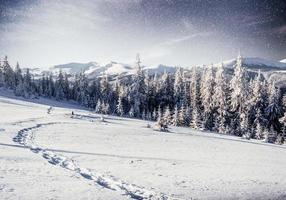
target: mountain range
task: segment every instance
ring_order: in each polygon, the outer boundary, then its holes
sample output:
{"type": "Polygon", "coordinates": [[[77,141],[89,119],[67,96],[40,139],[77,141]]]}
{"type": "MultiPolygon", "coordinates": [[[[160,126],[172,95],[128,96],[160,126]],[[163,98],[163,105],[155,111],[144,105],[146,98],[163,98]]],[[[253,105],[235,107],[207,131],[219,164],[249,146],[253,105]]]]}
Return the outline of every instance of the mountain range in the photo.
{"type": "MultiPolygon", "coordinates": [[[[37,68],[30,70],[37,77],[41,77],[43,73],[51,72],[57,75],[60,70],[68,74],[73,75],[78,74],[82,72],[90,79],[104,75],[108,75],[112,77],[130,75],[134,74],[137,70],[135,66],[130,65],[112,61],[104,66],[100,65],[96,62],[80,63],[76,63],[76,62],[58,65],[53,66],[48,70],[43,71],[37,68]]],[[[286,85],[286,59],[279,61],[274,61],[261,58],[247,57],[242,59],[243,66],[247,68],[248,71],[253,72],[257,72],[259,69],[263,75],[268,78],[275,80],[279,84],[286,85]]],[[[156,74],[160,75],[165,72],[174,73],[178,67],[162,65],[150,67],[146,66],[142,66],[143,71],[144,71],[151,75],[156,74]]],[[[211,65],[215,67],[221,66],[222,63],[226,69],[233,70],[237,59],[232,59],[224,62],[211,65]]],[[[191,68],[186,68],[184,69],[188,70],[191,68]]]]}

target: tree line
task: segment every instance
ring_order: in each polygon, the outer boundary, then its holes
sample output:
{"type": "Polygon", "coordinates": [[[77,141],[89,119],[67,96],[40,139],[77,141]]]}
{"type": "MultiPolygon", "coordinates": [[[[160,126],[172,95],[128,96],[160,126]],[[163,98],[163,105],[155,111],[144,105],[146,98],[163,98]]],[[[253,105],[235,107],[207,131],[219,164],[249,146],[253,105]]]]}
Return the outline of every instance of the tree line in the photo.
{"type": "Polygon", "coordinates": [[[157,121],[158,126],[165,127],[169,125],[190,127],[196,129],[213,131],[223,134],[235,135],[248,139],[253,138],[272,143],[282,144],[286,135],[286,96],[281,94],[281,89],[277,88],[274,81],[267,80],[259,71],[255,76],[250,75],[244,66],[242,57],[238,56],[232,73],[227,73],[222,63],[220,67],[193,67],[190,71],[178,67],[175,73],[149,74],[147,70],[142,69],[139,58],[136,64],[136,73],[132,75],[112,77],[107,75],[88,79],[84,72],[77,75],[72,76],[61,71],[56,75],[46,73],[36,80],[27,68],[23,72],[18,63],[13,70],[6,56],[0,65],[0,86],[14,91],[15,95],[30,98],[41,96],[58,100],[72,100],[93,110],[98,113],[115,115],[157,121]]]}

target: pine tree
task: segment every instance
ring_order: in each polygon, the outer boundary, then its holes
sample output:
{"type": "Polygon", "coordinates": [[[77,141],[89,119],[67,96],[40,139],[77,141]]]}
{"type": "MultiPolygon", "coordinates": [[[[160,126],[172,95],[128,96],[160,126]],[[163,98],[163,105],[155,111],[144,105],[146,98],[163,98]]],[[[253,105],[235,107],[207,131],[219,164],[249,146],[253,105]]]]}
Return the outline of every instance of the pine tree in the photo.
{"type": "Polygon", "coordinates": [[[184,89],[183,71],[182,68],[177,68],[175,75],[174,88],[174,97],[175,103],[178,103],[180,105],[183,103],[182,100],[184,89]]]}
{"type": "Polygon", "coordinates": [[[232,78],[230,83],[231,91],[231,106],[233,114],[233,119],[232,125],[234,125],[233,130],[234,128],[233,134],[240,136],[242,135],[241,128],[242,130],[241,123],[247,121],[247,119],[243,119],[243,117],[249,116],[244,112],[249,112],[245,110],[246,101],[247,103],[248,92],[247,77],[248,79],[247,73],[245,69],[242,65],[242,57],[239,55],[237,59],[236,65],[234,70],[234,74],[232,78]]]}
{"type": "Polygon", "coordinates": [[[119,116],[123,116],[124,115],[124,111],[122,102],[122,98],[123,97],[119,96],[117,104],[117,112],[119,116]]]}
{"type": "Polygon", "coordinates": [[[155,107],[152,113],[152,120],[155,120],[153,121],[157,120],[157,112],[155,107]]]}
{"type": "Polygon", "coordinates": [[[191,115],[191,119],[189,124],[192,128],[196,128],[197,129],[202,128],[201,125],[201,113],[199,112],[200,108],[200,95],[199,90],[200,92],[199,81],[199,77],[196,66],[195,68],[194,66],[192,73],[191,81],[190,86],[190,95],[191,111],[192,109],[191,115]]]}
{"type": "Polygon", "coordinates": [[[192,115],[192,119],[190,123],[190,126],[191,128],[200,129],[202,128],[202,124],[199,112],[197,107],[194,107],[193,110],[192,115]]]}
{"type": "Polygon", "coordinates": [[[265,113],[268,121],[268,128],[272,128],[271,127],[276,131],[280,130],[279,129],[280,124],[279,123],[279,117],[281,112],[281,108],[279,104],[279,99],[280,95],[279,91],[280,90],[275,87],[275,82],[273,81],[269,86],[269,104],[267,108],[265,113]]]}
{"type": "Polygon", "coordinates": [[[110,112],[110,106],[108,102],[104,102],[101,107],[102,107],[102,113],[105,114],[109,114],[110,112]]]}
{"type": "Polygon", "coordinates": [[[101,101],[102,100],[98,99],[95,109],[95,112],[101,114],[102,112],[102,106],[101,101]]]}
{"type": "Polygon", "coordinates": [[[228,95],[227,91],[228,91],[225,77],[224,76],[224,68],[223,63],[217,70],[215,76],[215,82],[213,99],[213,103],[216,114],[215,127],[216,130],[220,133],[226,133],[227,122],[228,114],[228,95]]]}
{"type": "Polygon", "coordinates": [[[282,125],[281,133],[279,134],[281,138],[280,137],[280,141],[277,142],[280,144],[284,143],[286,136],[286,112],[284,112],[284,114],[282,118],[280,118],[280,122],[282,125]]]}
{"type": "Polygon", "coordinates": [[[129,111],[129,117],[133,118],[135,116],[134,113],[134,107],[132,105],[129,111]]]}
{"type": "Polygon", "coordinates": [[[62,71],[60,70],[56,81],[55,84],[55,91],[56,99],[59,100],[63,100],[65,98],[64,89],[64,77],[62,71]]]}
{"type": "Polygon", "coordinates": [[[184,105],[183,105],[180,107],[178,119],[180,127],[181,126],[186,126],[187,125],[186,116],[186,110],[184,105]]]}
{"type": "Polygon", "coordinates": [[[32,84],[32,79],[29,69],[27,69],[25,74],[24,76],[24,80],[23,84],[24,94],[23,93],[24,97],[26,97],[27,98],[31,96],[32,92],[31,86],[32,84]]]}
{"type": "Polygon", "coordinates": [[[0,62],[0,87],[3,87],[4,85],[4,77],[3,70],[1,64],[1,60],[0,62]]]}
{"type": "Polygon", "coordinates": [[[264,136],[265,134],[265,138],[264,141],[268,143],[275,143],[275,142],[277,138],[277,132],[275,131],[273,126],[271,126],[269,131],[265,131],[264,136]]]}
{"type": "Polygon", "coordinates": [[[167,123],[165,124],[169,124],[167,125],[171,124],[172,120],[172,117],[171,112],[169,108],[169,106],[167,106],[163,115],[163,120],[167,123]]]}
{"type": "Polygon", "coordinates": [[[199,97],[199,81],[197,69],[196,67],[193,67],[191,76],[190,89],[190,104],[193,111],[194,108],[200,106],[198,105],[199,97]]]}
{"type": "Polygon", "coordinates": [[[170,76],[168,72],[165,71],[161,78],[159,92],[158,100],[160,101],[160,106],[161,104],[164,108],[165,107],[169,105],[172,105],[174,101],[173,99],[174,95],[174,93],[173,89],[174,89],[172,81],[170,76]]]}
{"type": "Polygon", "coordinates": [[[159,116],[155,125],[158,129],[160,131],[165,131],[163,132],[168,131],[168,124],[166,120],[165,120],[160,116],[159,116]]]}
{"type": "Polygon", "coordinates": [[[3,70],[4,84],[7,88],[14,89],[15,87],[15,81],[14,72],[10,65],[8,61],[8,57],[6,55],[3,62],[3,67],[2,65],[3,70]]]}
{"type": "Polygon", "coordinates": [[[16,86],[20,84],[21,83],[22,85],[23,81],[22,70],[21,71],[20,66],[18,62],[17,62],[15,70],[15,74],[14,72],[15,76],[15,84],[16,86]]]}
{"type": "Polygon", "coordinates": [[[179,118],[178,106],[176,104],[172,118],[172,125],[177,126],[179,126],[180,123],[179,118]]]}
{"type": "Polygon", "coordinates": [[[211,131],[214,125],[214,107],[213,103],[214,83],[214,77],[213,66],[210,67],[205,70],[205,71],[201,84],[201,94],[200,92],[202,102],[203,110],[203,128],[211,131]]]}
{"type": "Polygon", "coordinates": [[[255,130],[255,134],[254,138],[259,139],[259,140],[264,139],[265,135],[264,137],[264,130],[265,128],[263,124],[267,123],[266,122],[266,121],[261,112],[259,108],[255,116],[254,124],[255,130]]]}

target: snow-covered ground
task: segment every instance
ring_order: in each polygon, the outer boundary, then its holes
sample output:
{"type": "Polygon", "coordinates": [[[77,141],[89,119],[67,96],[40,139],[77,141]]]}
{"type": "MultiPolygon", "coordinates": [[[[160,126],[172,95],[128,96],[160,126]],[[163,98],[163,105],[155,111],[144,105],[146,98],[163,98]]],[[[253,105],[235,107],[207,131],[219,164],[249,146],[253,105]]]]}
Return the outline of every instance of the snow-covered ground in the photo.
{"type": "Polygon", "coordinates": [[[250,141],[235,137],[197,131],[187,128],[172,127],[170,133],[162,133],[146,127],[148,122],[153,126],[153,122],[109,116],[105,116],[105,121],[101,121],[99,116],[88,111],[82,110],[73,105],[59,103],[48,100],[35,100],[34,103],[12,98],[12,95],[0,93],[0,199],[111,199],[236,199],[286,199],[286,193],[286,146],[272,145],[257,141],[250,141]],[[51,114],[46,114],[50,103],[54,106],[51,114]],[[71,116],[72,110],[76,114],[71,116]]]}

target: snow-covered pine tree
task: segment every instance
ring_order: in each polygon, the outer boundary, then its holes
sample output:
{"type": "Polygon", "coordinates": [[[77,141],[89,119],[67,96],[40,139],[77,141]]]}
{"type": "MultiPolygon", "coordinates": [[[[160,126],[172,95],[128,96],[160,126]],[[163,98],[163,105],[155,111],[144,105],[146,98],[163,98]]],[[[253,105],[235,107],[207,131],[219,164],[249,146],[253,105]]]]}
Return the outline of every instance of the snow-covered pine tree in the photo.
{"type": "Polygon", "coordinates": [[[215,109],[216,115],[215,113],[216,118],[215,123],[215,130],[219,132],[220,133],[226,133],[226,131],[228,112],[229,107],[228,104],[228,90],[226,80],[224,74],[224,67],[222,63],[221,65],[217,70],[215,74],[215,82],[213,100],[213,104],[215,109]]]}
{"type": "Polygon", "coordinates": [[[70,91],[70,84],[68,78],[68,74],[66,73],[64,73],[63,87],[63,91],[65,99],[70,99],[70,94],[71,96],[70,91]]]}
{"type": "Polygon", "coordinates": [[[157,118],[162,118],[162,111],[161,106],[158,107],[157,116],[156,114],[157,118]]]}
{"type": "Polygon", "coordinates": [[[146,116],[146,119],[150,121],[152,120],[152,116],[151,112],[148,112],[146,116]]]}
{"type": "Polygon", "coordinates": [[[186,106],[185,113],[185,121],[187,126],[190,124],[192,116],[192,111],[191,106],[186,106]]]}
{"type": "Polygon", "coordinates": [[[248,116],[246,113],[242,114],[244,112],[249,112],[245,110],[245,106],[247,101],[248,94],[248,90],[247,77],[248,79],[247,73],[245,69],[242,65],[242,57],[239,55],[237,59],[236,64],[234,71],[234,74],[230,82],[231,94],[231,107],[233,114],[233,119],[232,125],[235,127],[230,127],[234,130],[233,132],[235,135],[240,136],[244,133],[241,132],[241,122],[246,121],[248,120],[246,120],[241,118],[248,116]]]}
{"type": "Polygon", "coordinates": [[[285,112],[286,110],[286,93],[285,93],[282,98],[282,103],[281,101],[282,107],[282,108],[285,112]]]}
{"type": "Polygon", "coordinates": [[[146,98],[146,90],[145,79],[145,75],[142,70],[140,57],[138,53],[136,59],[136,66],[137,70],[135,75],[133,77],[133,83],[131,86],[131,90],[129,95],[133,97],[129,99],[132,99],[133,101],[133,108],[134,112],[133,112],[135,117],[141,117],[141,113],[143,110],[145,106],[146,98]]]}
{"type": "Polygon", "coordinates": [[[169,107],[168,105],[165,109],[163,116],[163,120],[164,120],[167,125],[168,123],[168,125],[172,123],[172,116],[171,112],[169,108],[169,107]]]}
{"type": "Polygon", "coordinates": [[[129,115],[129,117],[133,118],[135,116],[134,113],[134,107],[132,105],[128,113],[129,115]]]}
{"type": "MultiPolygon", "coordinates": [[[[53,97],[55,93],[55,89],[54,84],[55,86],[53,79],[53,75],[54,74],[50,73],[48,79],[48,83],[47,96],[51,98],[52,97],[53,97]]],[[[24,79],[25,80],[25,76],[24,79]]],[[[25,83],[25,81],[23,82],[25,83]]]]}
{"type": "Polygon", "coordinates": [[[178,106],[176,104],[172,118],[172,125],[177,126],[179,126],[180,123],[179,118],[178,106]]]}
{"type": "Polygon", "coordinates": [[[3,87],[4,85],[4,77],[2,65],[0,60],[0,87],[3,87]]]}
{"type": "Polygon", "coordinates": [[[200,97],[199,76],[196,67],[193,67],[191,79],[190,88],[190,96],[191,112],[191,117],[190,124],[189,122],[190,127],[198,129],[202,128],[201,114],[200,110],[200,105],[199,100],[200,102],[200,97]]]}
{"type": "Polygon", "coordinates": [[[119,116],[123,116],[124,114],[124,112],[122,100],[122,96],[119,95],[119,97],[117,103],[117,113],[119,116]]]}
{"type": "Polygon", "coordinates": [[[3,64],[2,69],[3,67],[4,84],[7,88],[14,89],[15,87],[15,81],[14,72],[10,65],[8,61],[8,57],[6,55],[3,62],[3,64]]]}
{"type": "Polygon", "coordinates": [[[280,144],[284,143],[286,136],[286,113],[285,111],[283,117],[280,118],[280,122],[282,125],[281,133],[279,134],[280,136],[280,140],[277,142],[280,144]]]}
{"type": "Polygon", "coordinates": [[[30,74],[29,67],[26,71],[25,76],[24,74],[23,86],[24,92],[23,96],[27,98],[29,98],[31,96],[32,92],[32,87],[31,89],[32,83],[32,75],[30,74]]]}
{"type": "Polygon", "coordinates": [[[198,107],[199,91],[199,85],[198,76],[197,67],[193,67],[191,75],[190,86],[190,104],[193,111],[194,107],[198,107]]]}
{"type": "Polygon", "coordinates": [[[168,131],[168,123],[166,122],[167,121],[162,118],[164,117],[159,116],[155,125],[156,128],[160,131],[165,131],[163,132],[168,131]]]}
{"type": "Polygon", "coordinates": [[[100,99],[98,99],[95,109],[95,112],[101,114],[102,112],[102,104],[100,99]]]}
{"type": "Polygon", "coordinates": [[[157,112],[155,107],[152,113],[152,120],[155,120],[153,121],[157,120],[157,112]]]}
{"type": "Polygon", "coordinates": [[[62,71],[60,70],[56,81],[55,84],[55,92],[56,98],[57,100],[61,100],[65,98],[64,89],[64,77],[62,71]]]}
{"type": "Polygon", "coordinates": [[[177,68],[175,75],[174,86],[174,97],[175,103],[179,104],[180,106],[182,102],[183,93],[184,89],[183,71],[182,68],[177,68]]]}
{"type": "Polygon", "coordinates": [[[102,106],[102,110],[103,114],[110,114],[110,106],[108,102],[104,102],[102,106]]]}
{"type": "Polygon", "coordinates": [[[275,143],[277,138],[277,132],[275,131],[273,126],[271,126],[270,129],[271,130],[269,130],[264,133],[265,137],[264,141],[268,143],[275,143]]]}
{"type": "Polygon", "coordinates": [[[280,126],[279,122],[279,118],[281,113],[281,108],[279,102],[280,93],[279,88],[277,88],[275,87],[275,83],[274,81],[270,84],[269,85],[269,95],[268,93],[269,99],[269,104],[266,109],[265,114],[268,121],[268,129],[270,130],[271,126],[275,131],[279,131],[280,126]]]}
{"type": "Polygon", "coordinates": [[[214,126],[214,103],[213,99],[214,87],[214,75],[213,66],[211,65],[210,67],[206,68],[202,78],[201,85],[201,92],[200,92],[203,110],[203,124],[202,122],[203,129],[212,130],[212,129],[214,126]]]}
{"type": "Polygon", "coordinates": [[[106,74],[101,78],[100,83],[100,90],[101,98],[104,102],[108,102],[110,100],[109,96],[110,97],[111,90],[111,86],[109,82],[109,78],[108,74],[106,74]]]}
{"type": "Polygon", "coordinates": [[[163,107],[165,107],[169,105],[172,105],[174,101],[173,99],[174,95],[174,93],[173,89],[174,89],[172,80],[171,79],[170,74],[166,71],[165,71],[161,78],[160,85],[158,100],[163,107]]]}
{"type": "Polygon", "coordinates": [[[143,121],[144,120],[146,119],[146,113],[144,109],[141,116],[143,121]]]}
{"type": "Polygon", "coordinates": [[[77,96],[77,100],[80,104],[84,106],[88,106],[88,102],[90,97],[88,91],[88,82],[87,78],[83,72],[81,72],[78,78],[78,87],[76,91],[77,96]]]}
{"type": "Polygon", "coordinates": [[[22,72],[20,68],[18,61],[15,69],[14,77],[15,75],[15,87],[16,87],[14,91],[14,92],[16,96],[20,96],[24,94],[24,90],[23,79],[22,72]]]}
{"type": "Polygon", "coordinates": [[[240,127],[241,133],[244,138],[249,139],[252,137],[252,131],[249,126],[249,112],[242,112],[241,115],[241,120],[240,127]]]}
{"type": "Polygon", "coordinates": [[[260,109],[258,109],[255,116],[254,125],[255,130],[254,133],[255,133],[254,138],[261,140],[265,138],[264,134],[264,130],[265,128],[264,124],[266,124],[266,121],[262,114],[260,109]]]}
{"type": "Polygon", "coordinates": [[[17,62],[14,75],[15,77],[15,86],[19,85],[21,81],[22,84],[23,80],[22,71],[18,62],[17,62]]]}
{"type": "Polygon", "coordinates": [[[202,127],[202,123],[201,119],[197,106],[195,106],[192,111],[192,118],[190,123],[190,127],[196,129],[201,129],[202,127]]]}
{"type": "Polygon", "coordinates": [[[178,116],[179,126],[186,126],[187,125],[186,116],[186,110],[184,105],[181,105],[178,116]]]}

